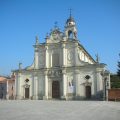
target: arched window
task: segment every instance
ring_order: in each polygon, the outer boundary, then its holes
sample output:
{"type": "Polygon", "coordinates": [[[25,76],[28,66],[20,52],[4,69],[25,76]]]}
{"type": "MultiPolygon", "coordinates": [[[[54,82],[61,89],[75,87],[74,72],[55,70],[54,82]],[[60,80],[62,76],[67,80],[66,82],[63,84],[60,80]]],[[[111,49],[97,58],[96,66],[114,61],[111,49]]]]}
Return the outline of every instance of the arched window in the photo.
{"type": "Polygon", "coordinates": [[[73,33],[70,29],[68,32],[68,38],[73,38],[73,33]]]}

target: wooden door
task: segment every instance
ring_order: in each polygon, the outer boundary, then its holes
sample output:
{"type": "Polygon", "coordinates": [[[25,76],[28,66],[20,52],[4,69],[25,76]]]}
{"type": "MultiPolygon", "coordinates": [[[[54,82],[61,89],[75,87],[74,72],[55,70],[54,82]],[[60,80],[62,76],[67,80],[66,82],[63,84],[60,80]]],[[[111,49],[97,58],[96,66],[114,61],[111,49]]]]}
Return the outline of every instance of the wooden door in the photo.
{"type": "Polygon", "coordinates": [[[86,98],[89,99],[91,98],[91,86],[86,86],[86,98]]]}
{"type": "Polygon", "coordinates": [[[60,88],[59,81],[53,81],[52,86],[52,98],[60,98],[60,88]]]}
{"type": "Polygon", "coordinates": [[[25,98],[27,98],[28,100],[29,96],[29,88],[25,88],[25,98]]]}

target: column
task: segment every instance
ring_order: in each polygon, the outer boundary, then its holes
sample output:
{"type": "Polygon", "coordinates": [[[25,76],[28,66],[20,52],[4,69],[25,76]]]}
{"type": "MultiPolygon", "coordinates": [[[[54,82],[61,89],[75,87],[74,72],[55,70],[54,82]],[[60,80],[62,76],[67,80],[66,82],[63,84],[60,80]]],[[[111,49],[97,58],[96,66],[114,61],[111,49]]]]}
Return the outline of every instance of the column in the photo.
{"type": "Polygon", "coordinates": [[[30,97],[32,100],[33,94],[33,75],[31,75],[30,79],[31,77],[30,82],[30,97]]]}
{"type": "Polygon", "coordinates": [[[48,98],[48,77],[46,72],[45,74],[45,96],[43,96],[43,99],[47,100],[48,98]]]}
{"type": "Polygon", "coordinates": [[[39,90],[38,85],[38,78],[37,76],[35,81],[36,83],[36,98],[38,101],[38,88],[39,90]]]}
{"type": "Polygon", "coordinates": [[[65,71],[63,71],[63,94],[62,99],[65,99],[66,101],[67,97],[66,99],[67,95],[67,77],[65,71]]]}
{"type": "Polygon", "coordinates": [[[34,86],[33,84],[34,88],[34,94],[33,99],[38,100],[38,77],[36,76],[34,76],[34,86]]]}
{"type": "Polygon", "coordinates": [[[76,67],[77,63],[78,54],[77,49],[78,43],[76,42],[75,41],[74,53],[74,64],[76,67]]]}
{"type": "Polygon", "coordinates": [[[35,47],[35,58],[34,65],[35,69],[38,69],[39,68],[38,64],[38,60],[39,56],[38,53],[38,49],[39,48],[35,47]]]}
{"type": "Polygon", "coordinates": [[[21,87],[20,83],[21,85],[20,80],[21,75],[20,77],[21,73],[18,73],[17,77],[16,86],[16,99],[22,99],[20,97],[21,93],[20,95],[21,91],[20,93],[21,89],[20,85],[21,87]]]}
{"type": "Polygon", "coordinates": [[[74,84],[75,93],[76,97],[79,96],[79,88],[78,77],[79,71],[75,71],[74,80],[75,78],[75,86],[74,84]]]}
{"type": "Polygon", "coordinates": [[[96,92],[100,91],[100,73],[101,72],[97,71],[97,88],[96,92]]]}
{"type": "Polygon", "coordinates": [[[34,82],[33,87],[34,85],[33,91],[34,95],[33,93],[33,99],[38,99],[38,77],[36,76],[35,75],[33,80],[34,80],[33,84],[34,82]]]}
{"type": "Polygon", "coordinates": [[[48,47],[46,45],[45,52],[45,67],[48,68],[48,60],[49,62],[48,57],[48,47]]]}
{"type": "Polygon", "coordinates": [[[103,100],[106,100],[106,79],[103,75],[103,100]]]}
{"type": "Polygon", "coordinates": [[[32,82],[31,86],[32,84],[31,89],[31,96],[33,100],[34,98],[34,72],[32,75],[32,80],[31,84],[32,82]]]}
{"type": "Polygon", "coordinates": [[[7,91],[6,98],[9,99],[9,83],[7,79],[7,84],[6,88],[7,86],[7,91]]]}
{"type": "Polygon", "coordinates": [[[63,56],[62,62],[64,67],[66,64],[66,55],[65,57],[66,53],[64,52],[66,52],[65,48],[65,44],[62,44],[62,58],[63,56]]]}
{"type": "Polygon", "coordinates": [[[18,75],[16,75],[15,82],[15,99],[17,98],[17,94],[18,90],[17,92],[18,86],[18,75]]]}

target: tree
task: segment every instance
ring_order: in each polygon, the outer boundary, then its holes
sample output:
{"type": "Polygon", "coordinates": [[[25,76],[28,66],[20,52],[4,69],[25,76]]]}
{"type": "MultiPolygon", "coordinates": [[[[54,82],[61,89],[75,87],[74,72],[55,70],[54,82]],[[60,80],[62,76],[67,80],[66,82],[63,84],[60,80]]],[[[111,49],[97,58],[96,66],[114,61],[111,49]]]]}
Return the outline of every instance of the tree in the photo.
{"type": "Polygon", "coordinates": [[[111,88],[120,88],[120,77],[118,75],[112,74],[111,73],[110,78],[111,88]]]}
{"type": "MultiPolygon", "coordinates": [[[[118,61],[118,67],[117,74],[120,78],[120,61],[118,61]]],[[[119,52],[119,56],[120,58],[120,54],[119,52]]]]}

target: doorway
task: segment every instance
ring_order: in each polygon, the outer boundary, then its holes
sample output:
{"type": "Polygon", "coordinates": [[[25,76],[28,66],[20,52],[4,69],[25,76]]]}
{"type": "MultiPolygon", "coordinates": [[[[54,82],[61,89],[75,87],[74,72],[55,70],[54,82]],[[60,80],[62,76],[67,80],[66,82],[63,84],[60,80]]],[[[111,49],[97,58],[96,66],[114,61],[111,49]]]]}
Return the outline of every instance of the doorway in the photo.
{"type": "Polygon", "coordinates": [[[29,99],[29,88],[25,88],[25,98],[28,99],[29,99]]]}
{"type": "Polygon", "coordinates": [[[89,99],[91,98],[91,86],[86,86],[86,98],[89,99]]]}
{"type": "Polygon", "coordinates": [[[59,99],[60,97],[60,86],[59,81],[53,81],[52,84],[52,98],[54,98],[59,99]]]}

